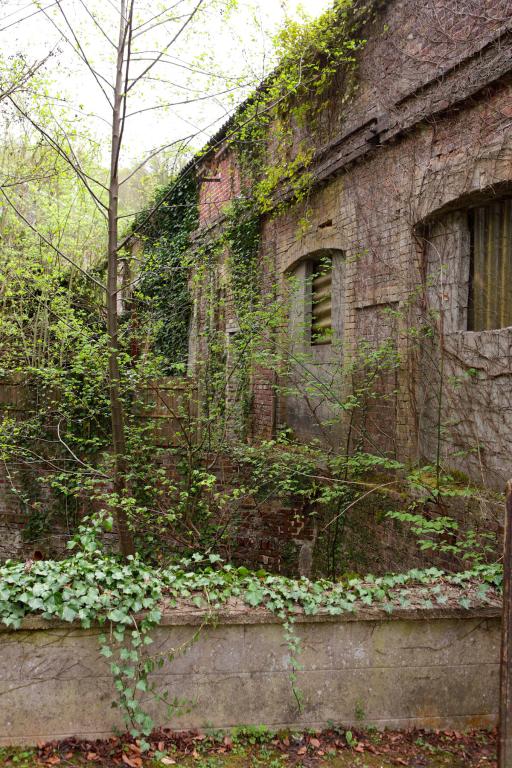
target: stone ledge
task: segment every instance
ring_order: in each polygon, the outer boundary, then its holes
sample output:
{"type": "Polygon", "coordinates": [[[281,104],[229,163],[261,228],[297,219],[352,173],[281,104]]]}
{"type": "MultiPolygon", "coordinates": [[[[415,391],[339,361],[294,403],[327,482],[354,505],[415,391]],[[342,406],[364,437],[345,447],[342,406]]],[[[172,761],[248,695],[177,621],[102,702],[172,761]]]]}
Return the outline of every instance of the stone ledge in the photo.
{"type": "MultiPolygon", "coordinates": [[[[370,607],[339,615],[331,615],[324,610],[312,615],[307,615],[300,611],[294,614],[296,623],[300,624],[387,621],[405,620],[410,621],[426,621],[444,619],[481,619],[500,618],[502,610],[499,604],[474,606],[468,609],[461,607],[405,608],[396,608],[390,613],[380,608],[370,607]]],[[[212,612],[184,605],[172,610],[164,610],[160,626],[199,626],[206,623],[214,626],[218,624],[237,625],[282,624],[282,620],[272,612],[262,608],[251,609],[244,605],[231,605],[212,612]]],[[[70,623],[54,619],[48,620],[36,615],[26,617],[18,631],[0,624],[0,632],[36,631],[58,628],[73,628],[82,629],[79,622],[70,623]]],[[[101,626],[95,623],[92,628],[101,626]]]]}

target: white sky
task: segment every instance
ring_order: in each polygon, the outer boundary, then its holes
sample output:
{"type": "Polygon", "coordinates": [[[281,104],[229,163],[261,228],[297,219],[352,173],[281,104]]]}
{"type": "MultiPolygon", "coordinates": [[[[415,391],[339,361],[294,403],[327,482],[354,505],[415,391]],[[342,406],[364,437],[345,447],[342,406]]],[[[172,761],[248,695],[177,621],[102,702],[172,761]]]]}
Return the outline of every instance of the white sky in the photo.
{"type": "MultiPolygon", "coordinates": [[[[197,149],[214,133],[232,110],[273,67],[272,36],[287,17],[296,18],[301,12],[315,17],[329,5],[329,0],[239,0],[238,9],[226,15],[222,10],[225,0],[206,0],[206,9],[189,34],[172,47],[165,61],[154,73],[156,80],[147,80],[129,102],[128,112],[144,111],[130,118],[124,145],[124,164],[132,162],[171,142],[190,136],[191,147],[197,149]],[[206,94],[218,94],[194,103],[176,104],[206,94]]],[[[99,142],[107,142],[109,106],[98,85],[63,35],[72,36],[66,21],[53,0],[40,0],[45,12],[35,13],[37,6],[28,0],[2,0],[0,7],[0,39],[3,55],[22,53],[31,61],[54,51],[47,68],[49,103],[56,118],[65,111],[67,117],[76,114],[78,132],[87,124],[99,142]],[[63,107],[56,97],[63,97],[66,103],[63,107]]],[[[112,37],[116,36],[118,0],[60,0],[62,9],[82,46],[102,77],[112,80],[112,48],[95,21],[112,37]]],[[[158,27],[137,42],[140,51],[160,50],[176,28],[168,23],[158,27]]],[[[138,0],[141,20],[150,19],[171,3],[186,9],[192,7],[192,0],[138,0]]],[[[146,66],[141,62],[134,67],[146,66]]]]}

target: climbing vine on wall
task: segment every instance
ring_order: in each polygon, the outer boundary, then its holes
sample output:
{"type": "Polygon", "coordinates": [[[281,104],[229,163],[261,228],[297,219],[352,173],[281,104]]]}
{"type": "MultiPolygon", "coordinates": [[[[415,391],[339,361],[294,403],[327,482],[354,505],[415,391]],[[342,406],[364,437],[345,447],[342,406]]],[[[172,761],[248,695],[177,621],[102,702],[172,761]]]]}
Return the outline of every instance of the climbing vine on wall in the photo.
{"type": "Polygon", "coordinates": [[[333,103],[338,111],[350,97],[356,86],[356,54],[366,43],[362,34],[364,26],[373,19],[378,3],[374,0],[356,3],[352,0],[336,0],[330,8],[316,19],[307,23],[289,22],[275,39],[279,63],[274,72],[241,108],[236,116],[231,143],[237,154],[242,173],[258,211],[263,214],[282,207],[276,193],[285,189],[290,202],[297,203],[307,197],[313,178],[309,169],[315,150],[311,138],[318,144],[320,135],[330,121],[330,113],[333,103]],[[334,84],[335,98],[331,98],[334,84]]]}
{"type": "Polygon", "coordinates": [[[189,276],[190,238],[198,223],[197,183],[193,173],[183,174],[178,182],[172,181],[168,188],[161,189],[156,196],[152,206],[157,210],[148,217],[146,211],[140,215],[133,226],[143,243],[144,257],[138,294],[153,329],[155,349],[164,357],[166,370],[170,373],[181,372],[186,362],[188,349],[188,332],[191,310],[191,299],[188,286],[189,276]]]}
{"type": "MultiPolygon", "coordinates": [[[[225,230],[216,236],[221,247],[226,246],[229,251],[230,285],[237,310],[247,326],[249,307],[253,307],[257,293],[256,258],[259,248],[259,220],[261,215],[281,208],[275,194],[284,186],[291,186],[291,199],[295,204],[307,197],[312,181],[309,166],[313,157],[313,148],[300,136],[306,126],[310,135],[319,127],[329,103],[328,95],[335,77],[342,71],[343,88],[337,92],[337,101],[347,99],[354,88],[356,67],[355,53],[366,43],[360,31],[372,17],[376,4],[375,0],[356,3],[351,0],[336,0],[331,8],[314,20],[304,22],[288,22],[275,40],[279,63],[274,72],[239,109],[229,129],[227,142],[235,152],[241,170],[242,195],[227,206],[225,230]]],[[[149,217],[144,213],[135,223],[134,229],[142,234],[145,255],[140,293],[151,300],[150,316],[158,323],[155,332],[156,346],[166,359],[169,372],[182,370],[187,354],[187,331],[190,318],[191,300],[188,289],[190,234],[198,225],[197,184],[193,175],[188,170],[159,192],[153,204],[157,211],[149,217]]],[[[202,158],[215,149],[214,145],[205,148],[202,158]]]]}

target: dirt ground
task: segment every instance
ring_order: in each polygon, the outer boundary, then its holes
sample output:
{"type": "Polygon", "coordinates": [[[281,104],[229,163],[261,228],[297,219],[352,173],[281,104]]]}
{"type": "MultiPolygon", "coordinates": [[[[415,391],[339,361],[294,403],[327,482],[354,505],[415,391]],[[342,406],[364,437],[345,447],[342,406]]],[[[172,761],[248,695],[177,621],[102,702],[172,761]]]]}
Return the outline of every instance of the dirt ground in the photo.
{"type": "Polygon", "coordinates": [[[321,732],[294,733],[282,732],[275,734],[262,726],[233,729],[229,734],[218,731],[208,732],[173,733],[167,729],[154,733],[150,740],[150,749],[143,752],[138,743],[129,737],[90,742],[74,739],[37,745],[33,748],[0,748],[0,767],[39,768],[43,766],[65,766],[149,768],[172,766],[187,768],[309,768],[390,768],[398,765],[413,768],[480,768],[496,766],[496,733],[484,730],[461,732],[451,730],[430,732],[419,730],[403,731],[349,730],[340,726],[321,732]]]}

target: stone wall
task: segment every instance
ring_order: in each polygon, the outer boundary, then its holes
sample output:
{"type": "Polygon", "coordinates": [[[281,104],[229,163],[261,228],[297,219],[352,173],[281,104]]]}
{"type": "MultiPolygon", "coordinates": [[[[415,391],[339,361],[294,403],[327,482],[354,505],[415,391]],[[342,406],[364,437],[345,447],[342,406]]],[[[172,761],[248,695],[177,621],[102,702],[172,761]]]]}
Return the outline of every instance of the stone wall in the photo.
{"type": "MultiPolygon", "coordinates": [[[[429,242],[422,238],[424,220],[441,214],[449,205],[465,209],[474,193],[491,196],[512,177],[510,158],[512,143],[508,114],[512,104],[512,88],[504,87],[462,111],[439,118],[434,127],[423,125],[391,146],[376,151],[309,199],[310,231],[301,237],[296,236],[301,212],[289,213],[272,224],[276,239],[277,268],[283,275],[293,264],[321,247],[338,248],[346,253],[343,329],[339,349],[333,348],[341,379],[343,362],[341,355],[365,342],[376,347],[391,338],[401,359],[399,369],[385,373],[375,387],[376,396],[362,419],[353,421],[354,439],[373,452],[386,451],[403,459],[434,459],[437,451],[430,438],[435,432],[440,365],[432,349],[427,362],[428,341],[418,358],[418,345],[413,331],[421,327],[427,313],[439,310],[442,318],[459,318],[458,324],[437,320],[435,350],[443,345],[451,360],[444,372],[444,401],[442,413],[442,455],[449,467],[454,465],[479,482],[500,488],[512,471],[508,449],[508,436],[512,429],[510,401],[506,391],[511,385],[511,328],[476,333],[466,331],[462,320],[468,282],[458,275],[447,289],[444,285],[442,306],[434,299],[432,285],[439,286],[429,269],[429,242]],[[455,380],[471,368],[477,368],[479,376],[461,388],[455,380]],[[451,461],[456,450],[466,449],[459,461],[451,461]],[[497,123],[503,127],[497,138],[497,123]]],[[[291,409],[306,427],[319,403],[299,396],[294,402],[282,397],[277,421],[286,423],[291,409]]],[[[445,239],[440,268],[446,273],[455,254],[454,237],[445,239]]],[[[332,416],[343,420],[343,413],[332,398],[332,416]]]]}
{"type": "MultiPolygon", "coordinates": [[[[390,618],[373,609],[351,617],[298,617],[297,629],[302,641],[301,669],[296,676],[305,700],[302,713],[298,712],[290,686],[289,655],[282,628],[273,616],[259,611],[227,611],[219,616],[214,627],[203,628],[196,643],[158,672],[157,689],[190,704],[190,710],[169,719],[163,706],[148,704],[157,724],[179,729],[264,724],[272,728],[326,727],[330,721],[348,726],[455,728],[494,726],[498,708],[499,612],[496,607],[465,611],[461,609],[399,610],[390,618]]],[[[0,745],[25,745],[64,737],[105,738],[122,725],[118,710],[112,709],[113,687],[108,661],[100,655],[96,630],[52,624],[33,618],[20,631],[0,631],[0,745]]],[[[168,613],[154,636],[153,653],[167,652],[190,641],[205,616],[198,611],[168,613]]]]}

